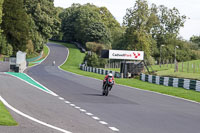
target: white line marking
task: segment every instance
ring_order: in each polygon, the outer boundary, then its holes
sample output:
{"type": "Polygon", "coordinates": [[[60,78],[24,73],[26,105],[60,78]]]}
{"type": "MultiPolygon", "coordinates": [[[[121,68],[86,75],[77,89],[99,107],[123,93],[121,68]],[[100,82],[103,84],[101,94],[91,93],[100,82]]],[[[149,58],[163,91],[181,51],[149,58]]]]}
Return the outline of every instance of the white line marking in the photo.
{"type": "Polygon", "coordinates": [[[114,127],[108,127],[112,130],[118,132],[120,130],[114,127]]]}
{"type": "Polygon", "coordinates": [[[70,106],[74,107],[76,105],[74,104],[70,104],[70,106]]]}
{"type": "Polygon", "coordinates": [[[96,120],[100,120],[100,118],[93,116],[92,118],[96,120]]]}
{"type": "Polygon", "coordinates": [[[75,107],[76,109],[80,109],[80,107],[76,106],[75,107]]]}
{"type": "Polygon", "coordinates": [[[60,97],[59,98],[60,100],[64,100],[64,98],[60,97]]]}
{"type": "Polygon", "coordinates": [[[65,133],[72,133],[72,132],[59,128],[54,126],[41,121],[30,116],[26,114],[25,114],[22,112],[16,109],[10,105],[0,96],[0,100],[4,103],[3,104],[18,114],[24,117],[26,117],[26,118],[31,120],[35,122],[48,127],[59,131],[65,133]]]}
{"type": "MultiPolygon", "coordinates": [[[[60,66],[62,66],[67,60],[69,56],[69,50],[66,46],[66,48],[68,52],[66,59],[62,64],[57,67],[62,71],[69,73],[73,73],[72,74],[84,77],[88,77],[86,76],[81,75],[66,71],[60,68],[60,66]]],[[[86,110],[80,108],[80,107],[73,105],[75,104],[71,104],[69,105],[73,106],[83,112],[86,112],[86,110]]],[[[114,127],[108,127],[112,130],[114,131],[118,131],[120,130],[114,127]]],[[[103,121],[98,122],[104,125],[105,125],[109,124],[103,121]]],[[[100,120],[100,118],[96,117],[91,117],[96,120],[100,120]]],[[[85,113],[89,116],[93,116],[93,114],[91,113],[85,113]]],[[[101,81],[101,80],[89,77],[88,78],[94,79],[100,81],[101,81]]],[[[69,103],[71,102],[65,101],[65,103],[69,103]]]]}
{"type": "Polygon", "coordinates": [[[79,110],[82,112],[86,112],[86,110],[82,109],[79,110]]]}
{"type": "Polygon", "coordinates": [[[98,122],[104,125],[105,125],[109,124],[103,121],[100,121],[98,122]]]}
{"type": "Polygon", "coordinates": [[[72,102],[66,101],[65,102],[65,103],[70,104],[72,102]]]}
{"type": "MultiPolygon", "coordinates": [[[[10,105],[0,96],[0,99],[4,104],[6,106],[12,110],[20,115],[25,117],[35,122],[40,124],[51,128],[62,132],[65,133],[71,133],[73,132],[67,131],[65,130],[51,125],[36,119],[23,113],[24,112],[21,112],[10,105]]],[[[48,92],[46,91],[34,85],[33,85],[26,81],[21,79],[22,78],[17,77],[13,75],[10,76],[13,76],[29,84],[30,85],[35,87],[43,91],[53,95],[55,96],[59,96],[52,91],[48,89],[35,80],[33,78],[26,74],[29,77],[34,81],[40,85],[42,86],[50,92],[48,92]]],[[[83,109],[82,109],[74,104],[69,104],[72,102],[66,101],[64,102],[71,105],[71,106],[77,108],[75,109],[80,109],[80,111],[85,112],[87,111],[83,109]]],[[[62,66],[67,60],[69,55],[69,51],[67,47],[66,48],[68,52],[67,57],[64,62],[60,65],[57,67],[61,70],[65,72],[68,72],[63,70],[59,67],[62,66]]],[[[36,66],[40,64],[49,56],[50,52],[50,49],[47,45],[47,47],[49,50],[48,54],[43,60],[43,61],[33,66],[36,66]]],[[[113,127],[108,127],[114,131],[120,131],[117,128],[113,127]]],[[[105,125],[106,125],[109,124],[103,121],[98,122],[105,125]]],[[[100,118],[96,117],[91,117],[96,120],[100,120],[100,118]]],[[[87,115],[91,116],[94,114],[90,113],[86,113],[87,115]]],[[[60,97],[59,98],[60,100],[64,100],[64,98],[60,97]]],[[[76,74],[75,75],[81,76],[83,75],[76,74]]],[[[25,68],[24,72],[26,70],[25,68]]],[[[7,73],[2,73],[5,74],[7,73]]],[[[98,80],[100,79],[95,79],[98,80]]],[[[70,71],[69,73],[71,73],[70,71]]],[[[73,72],[72,74],[74,74],[73,72]]],[[[92,79],[94,79],[93,77],[92,79]]]]}
{"type": "Polygon", "coordinates": [[[68,53],[67,56],[64,62],[60,65],[58,67],[62,66],[67,60],[69,55],[69,51],[67,47],[63,46],[67,49],[68,53]]]}
{"type": "Polygon", "coordinates": [[[86,113],[87,115],[92,116],[94,114],[90,113],[86,113]]]}

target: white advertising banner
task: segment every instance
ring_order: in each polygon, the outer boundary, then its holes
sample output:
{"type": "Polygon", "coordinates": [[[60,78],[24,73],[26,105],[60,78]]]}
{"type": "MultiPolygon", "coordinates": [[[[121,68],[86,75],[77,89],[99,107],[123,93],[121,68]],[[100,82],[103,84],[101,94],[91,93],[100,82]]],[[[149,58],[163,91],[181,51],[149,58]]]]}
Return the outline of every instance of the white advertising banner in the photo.
{"type": "Polygon", "coordinates": [[[133,60],[143,60],[144,58],[144,51],[135,51],[121,50],[109,50],[109,59],[118,59],[133,60]]]}

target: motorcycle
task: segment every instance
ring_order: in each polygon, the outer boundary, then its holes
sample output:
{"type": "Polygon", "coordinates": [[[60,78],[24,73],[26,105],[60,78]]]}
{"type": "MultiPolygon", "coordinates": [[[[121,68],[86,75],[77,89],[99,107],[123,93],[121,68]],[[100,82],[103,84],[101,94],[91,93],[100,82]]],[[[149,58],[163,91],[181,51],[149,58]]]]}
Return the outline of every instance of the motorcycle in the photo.
{"type": "Polygon", "coordinates": [[[113,79],[112,81],[112,76],[111,78],[109,77],[106,81],[105,86],[104,84],[102,95],[104,96],[108,96],[109,92],[109,90],[110,92],[114,83],[113,79]]]}

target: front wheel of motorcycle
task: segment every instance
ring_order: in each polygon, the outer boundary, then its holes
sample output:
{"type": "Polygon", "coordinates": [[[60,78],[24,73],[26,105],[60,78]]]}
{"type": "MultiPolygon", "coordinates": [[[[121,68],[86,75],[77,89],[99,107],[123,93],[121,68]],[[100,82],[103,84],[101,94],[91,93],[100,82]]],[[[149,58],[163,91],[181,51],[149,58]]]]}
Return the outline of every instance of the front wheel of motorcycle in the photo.
{"type": "Polygon", "coordinates": [[[105,95],[105,91],[103,89],[102,93],[103,97],[105,95]]]}
{"type": "Polygon", "coordinates": [[[109,88],[110,87],[106,86],[105,91],[105,96],[108,96],[109,92],[109,88]]]}

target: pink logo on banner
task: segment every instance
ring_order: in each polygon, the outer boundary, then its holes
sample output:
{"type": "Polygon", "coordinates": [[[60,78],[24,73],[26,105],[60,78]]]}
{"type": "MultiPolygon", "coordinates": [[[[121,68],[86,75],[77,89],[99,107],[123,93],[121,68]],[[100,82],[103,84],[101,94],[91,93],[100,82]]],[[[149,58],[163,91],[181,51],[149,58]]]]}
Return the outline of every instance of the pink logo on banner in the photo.
{"type": "Polygon", "coordinates": [[[140,56],[140,53],[137,53],[137,54],[133,52],[134,57],[137,58],[140,56]]]}

